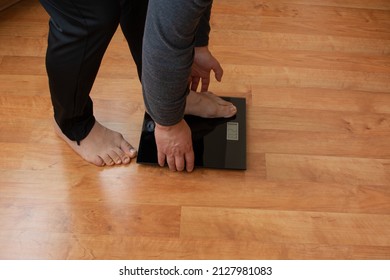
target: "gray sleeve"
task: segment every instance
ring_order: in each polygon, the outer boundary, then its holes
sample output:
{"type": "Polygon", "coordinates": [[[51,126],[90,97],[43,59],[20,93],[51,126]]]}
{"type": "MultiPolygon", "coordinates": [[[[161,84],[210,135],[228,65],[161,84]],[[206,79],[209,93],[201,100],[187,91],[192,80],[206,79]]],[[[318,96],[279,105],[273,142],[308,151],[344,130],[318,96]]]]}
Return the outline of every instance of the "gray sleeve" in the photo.
{"type": "Polygon", "coordinates": [[[199,22],[197,31],[195,35],[195,47],[199,47],[208,46],[209,40],[209,34],[211,29],[210,26],[211,11],[212,5],[211,5],[209,6],[208,6],[201,18],[199,22]]]}
{"type": "Polygon", "coordinates": [[[149,0],[148,12],[146,21],[143,45],[142,68],[142,80],[144,100],[146,109],[153,119],[153,120],[162,125],[168,126],[176,124],[183,118],[185,106],[186,97],[189,91],[188,84],[188,79],[190,75],[193,60],[194,38],[200,20],[204,13],[211,4],[213,0],[149,0]]]}

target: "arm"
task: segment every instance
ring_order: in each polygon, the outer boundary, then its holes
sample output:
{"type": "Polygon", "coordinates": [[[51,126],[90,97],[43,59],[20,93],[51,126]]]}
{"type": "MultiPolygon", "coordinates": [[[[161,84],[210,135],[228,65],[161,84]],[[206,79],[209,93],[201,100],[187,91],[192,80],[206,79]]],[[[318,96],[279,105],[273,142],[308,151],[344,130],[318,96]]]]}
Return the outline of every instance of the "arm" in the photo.
{"type": "Polygon", "coordinates": [[[194,162],[191,134],[188,126],[183,119],[186,97],[189,91],[188,80],[190,76],[193,57],[195,35],[200,19],[213,0],[179,0],[175,1],[167,0],[150,0],[144,35],[142,80],[145,105],[148,112],[157,124],[155,131],[159,162],[162,166],[165,158],[171,170],[183,170],[185,164],[188,172],[192,170],[194,162]]]}
{"type": "Polygon", "coordinates": [[[195,50],[194,61],[192,66],[192,70],[190,80],[191,90],[197,91],[200,82],[201,83],[201,87],[200,91],[204,92],[207,91],[210,83],[210,73],[212,69],[215,75],[215,79],[220,82],[222,78],[223,74],[223,70],[220,64],[216,58],[212,55],[208,48],[210,28],[210,23],[211,11],[212,5],[210,4],[205,11],[199,22],[198,28],[195,37],[195,50]]]}
{"type": "Polygon", "coordinates": [[[194,42],[195,47],[203,47],[208,46],[209,40],[209,36],[211,28],[210,27],[210,21],[212,4],[210,4],[206,9],[201,18],[200,19],[197,30],[195,36],[195,44],[194,42]]]}
{"type": "Polygon", "coordinates": [[[185,100],[189,91],[188,84],[188,80],[190,76],[193,58],[195,35],[198,29],[198,24],[204,13],[211,4],[212,0],[178,0],[174,1],[170,0],[150,0],[144,35],[142,80],[144,99],[147,111],[157,123],[168,126],[176,124],[183,118],[185,106],[185,100]]]}

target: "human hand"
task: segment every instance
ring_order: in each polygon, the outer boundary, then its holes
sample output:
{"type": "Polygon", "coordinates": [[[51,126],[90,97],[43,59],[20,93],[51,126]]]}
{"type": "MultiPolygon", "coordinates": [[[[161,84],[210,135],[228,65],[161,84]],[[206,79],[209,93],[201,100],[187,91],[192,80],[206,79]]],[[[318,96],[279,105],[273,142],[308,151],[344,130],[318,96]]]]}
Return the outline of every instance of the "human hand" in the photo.
{"type": "Polygon", "coordinates": [[[164,166],[166,160],[167,163],[171,171],[182,171],[185,169],[189,172],[193,171],[194,165],[194,154],[192,144],[191,131],[189,127],[185,121],[181,120],[178,124],[171,126],[163,126],[156,123],[155,132],[155,136],[158,153],[158,162],[160,166],[164,166]]]}
{"type": "Polygon", "coordinates": [[[203,47],[196,47],[195,50],[194,61],[192,66],[192,70],[191,74],[190,79],[191,90],[196,91],[201,81],[201,92],[208,91],[210,80],[210,73],[212,69],[214,73],[216,80],[220,82],[222,78],[223,74],[223,70],[220,64],[216,58],[212,55],[207,46],[203,47]]]}

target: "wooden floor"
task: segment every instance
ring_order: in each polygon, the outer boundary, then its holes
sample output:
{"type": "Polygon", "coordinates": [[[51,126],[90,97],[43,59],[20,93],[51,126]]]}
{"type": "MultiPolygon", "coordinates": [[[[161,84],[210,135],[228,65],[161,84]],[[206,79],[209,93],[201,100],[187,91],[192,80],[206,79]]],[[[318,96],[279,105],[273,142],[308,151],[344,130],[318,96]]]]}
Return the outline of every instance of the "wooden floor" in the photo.
{"type": "MultiPolygon", "coordinates": [[[[390,259],[390,0],[215,0],[212,19],[211,48],[223,65],[225,73],[222,83],[213,82],[210,89],[219,95],[247,97],[248,114],[248,170],[244,172],[197,169],[191,174],[171,172],[167,169],[132,164],[122,167],[100,168],[89,165],[72,152],[52,131],[52,112],[44,63],[48,28],[48,17],[37,1],[25,0],[0,13],[0,259],[390,259]]],[[[105,125],[122,133],[133,145],[138,146],[144,108],[140,85],[125,41],[119,29],[112,41],[93,89],[96,117],[105,125]]]]}

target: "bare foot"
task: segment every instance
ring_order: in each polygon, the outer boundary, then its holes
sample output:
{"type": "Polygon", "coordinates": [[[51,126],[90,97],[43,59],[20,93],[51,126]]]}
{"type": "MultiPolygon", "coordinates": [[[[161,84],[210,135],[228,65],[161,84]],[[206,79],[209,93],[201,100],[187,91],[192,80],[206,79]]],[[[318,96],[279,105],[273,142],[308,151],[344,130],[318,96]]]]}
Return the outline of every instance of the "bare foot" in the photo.
{"type": "Polygon", "coordinates": [[[210,92],[197,92],[191,91],[187,97],[186,103],[185,114],[197,116],[207,118],[227,118],[231,117],[235,115],[237,111],[236,107],[231,103],[225,100],[210,92]]]}
{"type": "Polygon", "coordinates": [[[120,133],[111,130],[105,127],[96,121],[95,124],[87,137],[82,140],[79,146],[76,142],[69,139],[64,135],[56,122],[54,121],[55,132],[77,153],[85,160],[98,166],[126,164],[130,163],[131,159],[136,157],[137,153],[135,149],[126,141],[120,133]]]}

